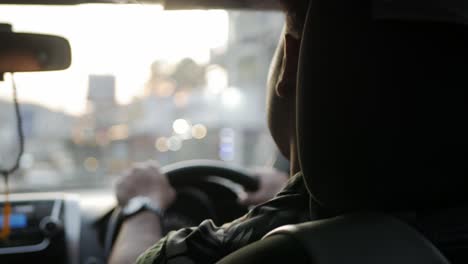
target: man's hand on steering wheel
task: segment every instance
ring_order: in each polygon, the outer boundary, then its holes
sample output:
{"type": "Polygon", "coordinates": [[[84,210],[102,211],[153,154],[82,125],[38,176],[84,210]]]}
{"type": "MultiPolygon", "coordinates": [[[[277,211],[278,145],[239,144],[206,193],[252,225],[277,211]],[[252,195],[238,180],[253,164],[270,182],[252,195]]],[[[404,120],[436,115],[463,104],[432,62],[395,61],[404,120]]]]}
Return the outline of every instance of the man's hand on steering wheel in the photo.
{"type": "MultiPolygon", "coordinates": [[[[135,164],[132,169],[118,180],[116,186],[116,195],[120,206],[125,206],[130,199],[137,196],[144,196],[150,198],[164,210],[168,208],[176,198],[176,191],[170,184],[165,174],[160,171],[159,165],[155,160],[135,164]]],[[[248,206],[262,203],[268,201],[286,185],[288,177],[286,173],[280,171],[273,168],[256,168],[252,170],[252,174],[258,178],[260,183],[259,189],[253,192],[247,192],[244,196],[239,198],[241,203],[248,206]]]]}
{"type": "Polygon", "coordinates": [[[161,172],[159,164],[155,161],[144,162],[135,164],[131,170],[118,179],[115,189],[116,189],[116,195],[119,205],[123,207],[127,204],[129,200],[135,197],[140,196],[148,197],[163,210],[167,209],[174,201],[176,197],[176,192],[169,182],[166,175],[161,172]]]}
{"type": "MultiPolygon", "coordinates": [[[[176,190],[184,190],[188,187],[196,185],[205,181],[210,182],[210,176],[214,176],[231,181],[243,187],[246,199],[240,199],[244,206],[260,203],[272,198],[285,184],[287,180],[287,176],[274,169],[258,169],[248,172],[228,165],[218,161],[205,161],[200,160],[182,162],[169,165],[161,169],[156,161],[151,161],[135,164],[132,169],[118,180],[115,187],[118,202],[123,211],[131,207],[126,207],[133,199],[142,196],[151,200],[160,210],[165,211],[174,204],[176,197],[176,190]]],[[[137,257],[144,250],[158,241],[162,235],[160,215],[144,211],[125,219],[120,227],[117,214],[112,216],[107,230],[106,246],[109,257],[109,263],[133,263],[137,257]],[[114,237],[118,235],[114,246],[114,237]]],[[[205,201],[205,198],[216,200],[216,192],[202,199],[206,204],[213,206],[211,201],[205,201]]],[[[213,207],[212,217],[224,214],[213,207]]],[[[226,191],[232,191],[229,187],[219,183],[217,188],[226,188],[226,191]]],[[[197,193],[204,193],[201,188],[197,193]]]]}

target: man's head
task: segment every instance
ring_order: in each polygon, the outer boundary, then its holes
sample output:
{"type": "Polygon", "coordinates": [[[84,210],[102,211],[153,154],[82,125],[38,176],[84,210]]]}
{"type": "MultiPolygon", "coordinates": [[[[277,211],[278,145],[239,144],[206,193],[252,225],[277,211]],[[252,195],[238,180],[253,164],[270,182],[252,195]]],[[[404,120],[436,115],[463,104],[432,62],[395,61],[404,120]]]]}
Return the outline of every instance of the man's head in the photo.
{"type": "Polygon", "coordinates": [[[286,24],[288,33],[293,35],[299,38],[302,32],[306,14],[308,7],[309,0],[280,0],[280,4],[282,8],[286,15],[286,24]]]}
{"type": "Polygon", "coordinates": [[[298,166],[295,153],[296,152],[295,139],[295,100],[296,78],[299,53],[300,43],[308,2],[308,0],[279,0],[286,16],[286,23],[278,47],[271,64],[268,85],[269,92],[268,99],[268,121],[270,130],[275,141],[283,155],[289,158],[292,163],[291,168],[296,171],[298,166]]]}

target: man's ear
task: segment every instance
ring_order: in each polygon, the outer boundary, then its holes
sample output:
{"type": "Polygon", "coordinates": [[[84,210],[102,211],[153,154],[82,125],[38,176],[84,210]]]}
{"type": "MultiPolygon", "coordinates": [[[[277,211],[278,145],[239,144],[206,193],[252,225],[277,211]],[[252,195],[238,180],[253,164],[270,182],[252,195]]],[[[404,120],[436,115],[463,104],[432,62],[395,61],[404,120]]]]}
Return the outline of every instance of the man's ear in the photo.
{"type": "Polygon", "coordinates": [[[284,44],[283,46],[284,50],[283,55],[282,68],[280,74],[278,83],[276,88],[276,92],[279,97],[286,97],[290,95],[295,93],[296,85],[296,80],[298,65],[299,54],[300,44],[300,39],[297,38],[287,33],[284,36],[284,44]]]}

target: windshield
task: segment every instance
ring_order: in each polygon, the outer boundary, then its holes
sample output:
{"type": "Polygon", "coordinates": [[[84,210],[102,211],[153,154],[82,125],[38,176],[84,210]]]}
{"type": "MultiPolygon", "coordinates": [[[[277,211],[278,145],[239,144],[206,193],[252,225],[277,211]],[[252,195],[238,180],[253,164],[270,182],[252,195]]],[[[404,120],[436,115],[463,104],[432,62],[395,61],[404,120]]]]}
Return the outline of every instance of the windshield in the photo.
{"type": "MultiPolygon", "coordinates": [[[[26,142],[20,170],[11,177],[11,188],[18,190],[81,188],[109,186],[115,178],[135,162],[151,159],[158,160],[162,165],[189,159],[210,159],[221,160],[244,167],[267,166],[275,159],[277,151],[267,129],[265,114],[266,81],[268,69],[284,20],[282,14],[275,12],[256,12],[215,10],[165,11],[158,5],[115,5],[102,4],[73,6],[1,6],[0,23],[10,23],[16,32],[33,32],[59,35],[68,39],[72,47],[73,63],[68,70],[57,72],[15,74],[26,142]]],[[[13,107],[11,103],[11,78],[7,75],[4,82],[0,82],[0,168],[11,166],[18,150],[13,107]]]]}

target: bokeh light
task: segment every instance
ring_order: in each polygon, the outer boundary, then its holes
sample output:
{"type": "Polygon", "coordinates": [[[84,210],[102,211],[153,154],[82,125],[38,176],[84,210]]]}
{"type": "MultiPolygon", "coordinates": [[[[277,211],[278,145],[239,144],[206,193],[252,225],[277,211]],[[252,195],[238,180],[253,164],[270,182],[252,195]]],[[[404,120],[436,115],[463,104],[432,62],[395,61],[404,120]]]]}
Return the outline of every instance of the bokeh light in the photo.
{"type": "Polygon", "coordinates": [[[165,137],[161,137],[157,139],[155,143],[155,147],[158,151],[163,152],[167,152],[169,150],[168,143],[168,139],[165,137]]]}
{"type": "Polygon", "coordinates": [[[169,138],[168,142],[168,146],[169,150],[173,151],[177,151],[181,149],[182,147],[182,139],[176,136],[172,136],[174,137],[169,138]]]}
{"type": "Polygon", "coordinates": [[[85,169],[90,172],[96,172],[99,167],[99,161],[94,157],[89,157],[85,159],[84,164],[85,169]]]}
{"type": "Polygon", "coordinates": [[[188,121],[184,119],[176,119],[173,124],[173,128],[174,132],[180,135],[185,134],[189,131],[191,127],[188,121]]]}
{"type": "Polygon", "coordinates": [[[192,127],[192,137],[196,139],[202,139],[206,137],[207,133],[207,129],[204,125],[200,124],[197,124],[192,127]]]}

